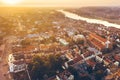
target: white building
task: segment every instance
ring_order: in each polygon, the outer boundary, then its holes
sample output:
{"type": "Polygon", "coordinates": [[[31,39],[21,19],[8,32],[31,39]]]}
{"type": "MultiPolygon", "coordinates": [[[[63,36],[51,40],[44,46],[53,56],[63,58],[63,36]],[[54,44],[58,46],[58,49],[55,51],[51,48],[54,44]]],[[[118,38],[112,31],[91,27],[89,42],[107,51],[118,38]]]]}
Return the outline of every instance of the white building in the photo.
{"type": "Polygon", "coordinates": [[[84,35],[79,34],[74,36],[73,35],[73,39],[74,41],[83,40],[85,39],[84,35]]]}
{"type": "Polygon", "coordinates": [[[8,58],[9,71],[12,73],[15,73],[23,71],[26,69],[26,64],[24,60],[24,59],[21,58],[17,60],[15,57],[20,55],[16,55],[10,54],[8,58]]]}
{"type": "Polygon", "coordinates": [[[64,45],[68,45],[70,43],[68,42],[64,39],[59,39],[59,42],[64,45]]]}
{"type": "Polygon", "coordinates": [[[109,48],[110,42],[108,39],[105,43],[106,44],[106,48],[109,48]]]}

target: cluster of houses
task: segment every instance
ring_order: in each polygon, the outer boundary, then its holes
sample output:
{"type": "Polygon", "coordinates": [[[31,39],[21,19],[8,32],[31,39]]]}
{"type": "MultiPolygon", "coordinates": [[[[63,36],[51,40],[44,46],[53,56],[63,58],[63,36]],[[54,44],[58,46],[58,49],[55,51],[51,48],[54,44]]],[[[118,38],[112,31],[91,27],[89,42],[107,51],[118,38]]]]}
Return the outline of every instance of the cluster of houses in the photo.
{"type": "MultiPolygon", "coordinates": [[[[32,56],[41,53],[45,54],[46,53],[53,53],[53,54],[57,53],[61,53],[61,55],[63,55],[69,60],[66,63],[67,66],[78,66],[85,62],[89,65],[93,67],[99,62],[99,63],[104,62],[105,65],[108,65],[112,63],[116,66],[120,65],[119,64],[119,54],[116,54],[112,56],[113,59],[110,58],[112,57],[105,56],[101,53],[111,50],[112,50],[113,46],[112,47],[113,42],[110,38],[115,39],[118,48],[119,46],[120,48],[120,38],[118,37],[120,33],[119,29],[111,28],[106,28],[105,26],[97,24],[89,24],[83,21],[78,21],[70,19],[67,18],[62,15],[55,12],[56,11],[49,12],[49,11],[45,12],[45,14],[40,11],[36,10],[37,15],[36,16],[35,14],[33,19],[30,17],[34,15],[28,14],[28,13],[23,16],[19,16],[19,18],[15,17],[17,16],[12,16],[13,17],[11,20],[11,17],[8,20],[10,19],[14,26],[18,26],[19,27],[15,27],[15,32],[14,34],[13,30],[10,30],[14,35],[24,37],[21,39],[19,39],[17,44],[20,44],[12,48],[13,54],[10,54],[8,58],[9,69],[10,73],[18,73],[26,70],[26,65],[31,62],[32,56]],[[28,43],[30,39],[30,45],[25,46],[21,45],[21,42],[25,40],[28,41],[28,43]],[[74,42],[73,43],[72,47],[75,46],[75,47],[71,49],[69,46],[70,42],[69,43],[70,40],[74,42]],[[51,42],[51,40],[49,41],[47,40],[51,38],[52,37],[57,40],[51,42]],[[84,41],[84,44],[82,45],[76,42],[82,41],[80,40],[84,41]],[[47,30],[41,29],[45,27],[40,27],[43,25],[47,27],[46,29],[47,30]],[[87,35],[81,34],[86,31],[89,31],[87,32],[88,34],[87,35]],[[105,38],[101,38],[103,37],[97,35],[96,33],[97,33],[100,35],[104,35],[105,38]],[[48,41],[48,43],[44,44],[44,40],[48,41]],[[45,23],[51,24],[53,25],[44,25],[45,23]],[[94,33],[89,33],[90,31],[94,33]],[[46,15],[47,16],[42,16],[42,15],[46,15]],[[24,31],[22,34],[21,31],[24,31]],[[108,34],[110,34],[109,38],[108,35],[108,34]],[[86,48],[85,50],[85,46],[87,46],[86,48]],[[51,16],[53,17],[48,17],[51,16]],[[49,21],[50,19],[50,23],[49,21]],[[79,30],[80,28],[80,32],[79,30]]],[[[57,75],[56,76],[58,80],[61,76],[65,76],[65,79],[62,80],[72,80],[74,79],[74,76],[68,72],[67,72],[66,71],[57,75]],[[66,76],[69,78],[73,77],[72,79],[66,79],[66,76]],[[68,75],[66,75],[66,73],[70,74],[68,75]]],[[[12,36],[11,40],[15,41],[13,37],[12,36]]],[[[2,49],[1,48],[0,53],[2,53],[2,49]]],[[[78,69],[80,68],[78,67],[74,67],[78,69]]],[[[6,31],[1,31],[2,33],[6,31]]],[[[32,12],[29,13],[33,13],[33,10],[32,12]]],[[[87,65],[82,64],[85,66],[87,65]]],[[[6,32],[8,30],[7,28],[6,32]]],[[[15,38],[18,39],[18,37],[15,38]]],[[[84,69],[85,71],[87,70],[85,69],[84,69]]],[[[7,21],[2,21],[5,22],[7,21]]]]}
{"type": "Polygon", "coordinates": [[[88,41],[89,40],[91,44],[93,44],[94,47],[101,51],[105,49],[112,49],[112,42],[109,41],[111,40],[103,38],[99,36],[94,33],[90,33],[88,37],[88,41]]]}
{"type": "MultiPolygon", "coordinates": [[[[74,30],[70,31],[71,30],[67,30],[67,35],[68,33],[69,38],[71,38],[74,42],[75,44],[71,46],[75,48],[70,48],[69,45],[70,43],[63,37],[57,37],[56,40],[57,42],[45,44],[40,44],[36,46],[34,45],[23,47],[17,47],[13,48],[13,52],[17,52],[18,51],[22,53],[28,53],[23,55],[25,56],[16,60],[16,57],[21,55],[15,54],[10,54],[9,56],[9,60],[8,65],[9,63],[9,68],[10,72],[14,72],[15,73],[23,71],[27,68],[26,67],[27,62],[28,62],[32,61],[30,60],[34,52],[36,56],[37,53],[42,53],[40,52],[47,53],[55,53],[59,52],[64,54],[60,54],[63,55],[69,60],[65,63],[67,67],[72,66],[78,70],[79,73],[82,73],[80,72],[79,71],[82,69],[84,70],[82,71],[85,72],[87,71],[87,69],[83,69],[85,68],[85,66],[90,66],[94,69],[95,65],[99,63],[105,63],[102,65],[106,66],[111,65],[111,64],[116,66],[117,68],[119,65],[119,56],[113,55],[115,56],[112,56],[113,59],[110,58],[112,57],[104,56],[103,52],[110,50],[112,50],[113,46],[112,39],[111,41],[110,37],[106,38],[106,39],[102,37],[95,33],[90,32],[89,34],[85,36],[81,34],[75,34],[74,30]],[[80,40],[84,41],[84,44],[75,43],[80,41],[82,41],[80,40]],[[84,68],[82,68],[79,67],[80,65],[84,65],[84,66],[84,68]],[[31,57],[28,59],[26,58],[31,57]],[[85,63],[86,65],[83,64],[85,63]],[[85,47],[86,45],[86,49],[85,47]],[[25,61],[26,59],[26,63],[25,61]],[[25,57],[26,56],[28,57],[25,57]],[[80,68],[80,70],[79,69],[80,68]]],[[[68,70],[69,75],[67,75],[67,77],[65,72],[57,74],[55,78],[58,80],[60,80],[61,76],[65,76],[65,79],[62,80],[74,80],[74,75],[72,75],[68,70]],[[70,79],[67,78],[71,77],[70,78],[70,79]]],[[[112,74],[112,72],[111,68],[106,68],[108,74],[112,74]]],[[[115,40],[119,43],[120,42],[119,39],[117,39],[115,40]]],[[[49,78],[51,80],[55,80],[50,78],[49,78]]],[[[66,32],[66,29],[64,29],[65,30],[66,32]]]]}
{"type": "MultiPolygon", "coordinates": [[[[72,66],[73,67],[80,73],[78,74],[84,74],[82,73],[87,72],[88,74],[87,68],[84,68],[90,66],[91,66],[93,71],[94,71],[95,66],[99,65],[97,64],[102,64],[103,67],[105,67],[105,72],[107,75],[106,77],[102,77],[106,80],[109,80],[107,79],[109,75],[113,75],[116,70],[117,70],[120,65],[120,58],[119,54],[115,54],[109,55],[111,54],[105,55],[103,54],[103,50],[108,49],[112,50],[113,43],[112,45],[112,42],[108,39],[110,38],[106,39],[101,37],[94,33],[90,33],[87,38],[89,43],[91,43],[89,44],[93,46],[92,47],[88,47],[84,52],[84,53],[81,54],[81,50],[77,47],[73,49],[73,52],[69,50],[67,50],[67,53],[65,55],[68,60],[66,63],[66,67],[72,66]],[[115,70],[111,67],[115,66],[113,67],[117,69],[115,70]],[[80,67],[80,66],[84,66],[85,67],[80,67]]],[[[95,80],[95,76],[93,77],[91,79],[95,80]]],[[[113,77],[111,79],[115,78],[114,79],[117,77],[113,77]]],[[[119,75],[118,78],[120,77],[119,75]]],[[[50,79],[53,80],[55,79],[50,79]]],[[[58,78],[57,80],[59,80],[58,78]]],[[[66,78],[65,80],[67,80],[66,78]]]]}

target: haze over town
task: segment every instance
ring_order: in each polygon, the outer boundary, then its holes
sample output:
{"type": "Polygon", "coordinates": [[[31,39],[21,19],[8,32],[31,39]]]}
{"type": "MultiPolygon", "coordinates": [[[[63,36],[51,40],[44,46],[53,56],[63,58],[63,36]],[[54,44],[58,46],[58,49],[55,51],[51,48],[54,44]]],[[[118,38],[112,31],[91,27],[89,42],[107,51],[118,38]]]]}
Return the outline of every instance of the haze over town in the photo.
{"type": "Polygon", "coordinates": [[[50,7],[76,7],[91,6],[120,6],[120,0],[0,0],[0,5],[3,6],[9,6],[9,3],[5,3],[5,1],[10,1],[8,2],[15,1],[13,2],[18,1],[19,3],[13,5],[16,6],[42,6],[47,7],[45,6],[50,7]]]}
{"type": "Polygon", "coordinates": [[[0,0],[0,80],[120,80],[120,0],[0,0]]]}

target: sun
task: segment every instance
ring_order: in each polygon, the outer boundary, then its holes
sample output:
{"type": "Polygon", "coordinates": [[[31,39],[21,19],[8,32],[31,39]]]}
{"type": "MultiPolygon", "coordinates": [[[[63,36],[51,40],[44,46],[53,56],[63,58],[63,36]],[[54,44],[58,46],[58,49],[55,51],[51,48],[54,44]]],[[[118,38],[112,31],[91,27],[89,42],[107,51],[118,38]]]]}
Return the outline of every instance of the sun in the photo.
{"type": "Polygon", "coordinates": [[[12,5],[20,3],[22,0],[3,0],[3,3],[12,5]]]}

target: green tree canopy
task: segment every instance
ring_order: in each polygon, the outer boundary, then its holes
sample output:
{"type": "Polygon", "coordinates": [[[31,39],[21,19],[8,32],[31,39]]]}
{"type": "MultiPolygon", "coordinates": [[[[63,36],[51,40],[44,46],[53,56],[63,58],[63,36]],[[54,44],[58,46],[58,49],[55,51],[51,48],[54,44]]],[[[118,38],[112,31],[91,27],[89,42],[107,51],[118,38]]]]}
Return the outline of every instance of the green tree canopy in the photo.
{"type": "Polygon", "coordinates": [[[62,71],[62,65],[63,65],[65,61],[61,59],[60,54],[52,54],[48,55],[43,55],[41,56],[37,55],[33,57],[32,62],[28,67],[31,73],[32,79],[33,80],[40,79],[38,80],[43,80],[43,76],[47,74],[49,77],[55,75],[57,70],[62,71]]]}

